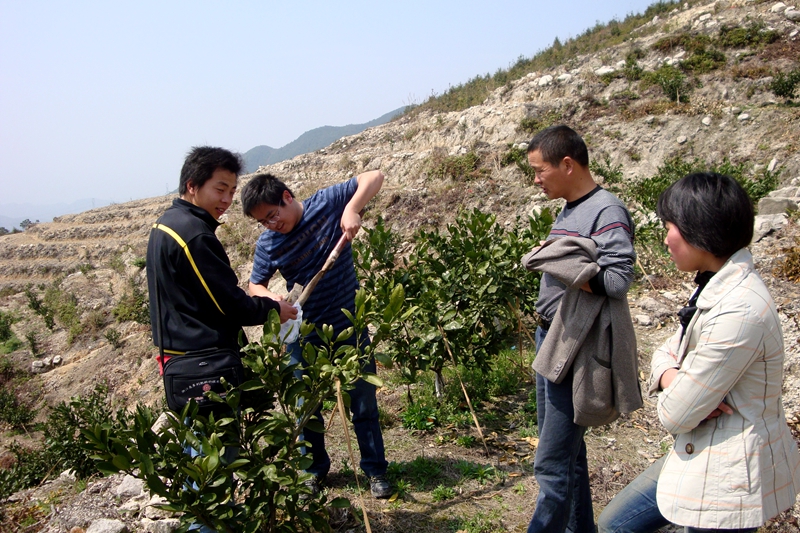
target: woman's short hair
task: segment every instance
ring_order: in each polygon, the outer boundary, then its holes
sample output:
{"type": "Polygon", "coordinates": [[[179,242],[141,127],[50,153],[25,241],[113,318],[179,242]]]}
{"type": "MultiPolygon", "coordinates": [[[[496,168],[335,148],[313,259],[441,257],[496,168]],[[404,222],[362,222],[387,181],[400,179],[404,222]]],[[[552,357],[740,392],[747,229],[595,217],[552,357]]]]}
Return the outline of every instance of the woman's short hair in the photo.
{"type": "Polygon", "coordinates": [[[676,226],[685,240],[694,247],[711,253],[716,257],[727,258],[740,249],[749,245],[753,237],[754,213],[752,202],[740,184],[728,176],[711,172],[702,172],[689,174],[671,185],[660,195],[656,210],[657,215],[664,223],[669,222],[676,226]]]}

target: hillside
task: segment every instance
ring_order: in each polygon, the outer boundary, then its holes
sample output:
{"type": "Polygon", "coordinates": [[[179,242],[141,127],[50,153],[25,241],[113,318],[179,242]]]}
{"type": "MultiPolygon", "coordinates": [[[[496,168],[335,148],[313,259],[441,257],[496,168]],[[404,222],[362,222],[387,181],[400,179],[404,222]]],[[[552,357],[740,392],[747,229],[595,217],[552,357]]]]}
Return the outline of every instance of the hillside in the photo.
{"type": "MultiPolygon", "coordinates": [[[[460,210],[476,207],[494,214],[504,226],[552,205],[526,175],[523,146],[537,130],[554,123],[568,123],[587,139],[595,177],[627,198],[638,185],[683,161],[711,167],[735,169],[754,182],[775,179],[773,204],[796,209],[800,184],[800,107],[770,90],[778,73],[800,72],[800,12],[781,3],[740,0],[700,1],[667,5],[619,36],[610,25],[581,37],[598,40],[594,52],[566,54],[564,62],[521,73],[496,87],[477,105],[447,112],[428,102],[390,122],[338,140],[325,148],[262,168],[285,179],[298,197],[366,170],[381,169],[387,178],[382,191],[369,206],[365,224],[372,225],[378,214],[408,243],[419,228],[444,228],[460,210]],[[664,87],[679,87],[672,99],[664,87]]],[[[139,400],[156,406],[163,395],[147,326],[128,319],[141,310],[146,288],[142,263],[150,226],[173,199],[166,196],[109,206],[39,224],[22,233],[0,237],[0,310],[17,318],[11,327],[22,346],[3,357],[2,383],[18,383],[17,396],[33,409],[91,393],[97,383],[106,382],[116,405],[131,405],[139,400]],[[29,304],[32,296],[45,299],[48,289],[51,295],[72,295],[81,321],[72,331],[59,321],[51,332],[29,304]],[[33,363],[48,362],[32,374],[33,363]]],[[[375,531],[432,531],[451,526],[452,517],[491,516],[492,527],[481,531],[525,531],[538,490],[529,467],[521,477],[487,486],[472,483],[450,502],[433,502],[429,490],[418,489],[393,504],[367,500],[375,531]]],[[[120,477],[95,481],[83,492],[64,480],[0,503],[0,508],[57,500],[30,531],[65,532],[102,517],[124,521],[130,531],[144,531],[148,520],[164,518],[150,512],[145,496],[119,496],[120,477]]],[[[669,442],[649,401],[643,410],[608,427],[591,430],[588,439],[596,512],[660,452],[662,443],[669,442]]],[[[758,217],[768,227],[753,248],[756,263],[779,305],[787,350],[783,402],[800,439],[800,323],[797,285],[774,272],[800,238],[797,216],[758,217]]],[[[657,241],[638,248],[644,273],[630,297],[645,376],[653,348],[674,329],[672,314],[690,294],[689,279],[663,269],[654,257],[657,241]]],[[[447,437],[452,427],[416,435],[395,426],[386,432],[389,460],[408,461],[418,456],[489,462],[499,470],[512,468],[499,460],[507,454],[529,460],[536,443],[512,428],[494,433],[491,459],[476,450],[457,447],[447,437]]],[[[254,244],[260,229],[234,205],[218,233],[244,286],[249,275],[254,244]]],[[[396,420],[404,407],[404,390],[382,390],[378,403],[396,420]]],[[[761,531],[798,532],[800,503],[761,531]]],[[[0,456],[12,442],[29,443],[42,435],[5,432],[0,447],[0,456]]],[[[642,228],[639,240],[646,243],[649,212],[642,203],[630,206],[642,228]]],[[[497,411],[520,411],[528,389],[517,397],[498,400],[497,411]]],[[[348,493],[344,474],[333,481],[336,494],[348,493]]],[[[344,459],[346,450],[332,446],[335,469],[344,459]]],[[[341,429],[334,425],[332,441],[342,445],[341,429]]],[[[352,520],[341,528],[363,531],[352,520]]],[[[762,203],[762,215],[773,209],[762,203]]]]}

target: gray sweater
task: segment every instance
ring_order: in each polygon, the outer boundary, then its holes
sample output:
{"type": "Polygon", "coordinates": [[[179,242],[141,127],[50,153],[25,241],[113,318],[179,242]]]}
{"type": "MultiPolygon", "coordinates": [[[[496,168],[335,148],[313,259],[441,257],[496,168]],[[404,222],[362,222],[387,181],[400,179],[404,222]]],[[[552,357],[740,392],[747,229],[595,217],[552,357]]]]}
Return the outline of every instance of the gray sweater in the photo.
{"type": "Polygon", "coordinates": [[[586,292],[580,288],[601,271],[597,263],[597,248],[594,240],[575,237],[564,237],[549,241],[524,256],[521,262],[525,268],[550,274],[566,286],[548,332],[533,364],[533,369],[551,382],[560,383],[571,368],[574,374],[572,383],[574,414],[574,423],[583,426],[599,426],[613,422],[622,413],[632,412],[643,405],[638,376],[636,341],[626,296],[615,298],[586,292]]]}

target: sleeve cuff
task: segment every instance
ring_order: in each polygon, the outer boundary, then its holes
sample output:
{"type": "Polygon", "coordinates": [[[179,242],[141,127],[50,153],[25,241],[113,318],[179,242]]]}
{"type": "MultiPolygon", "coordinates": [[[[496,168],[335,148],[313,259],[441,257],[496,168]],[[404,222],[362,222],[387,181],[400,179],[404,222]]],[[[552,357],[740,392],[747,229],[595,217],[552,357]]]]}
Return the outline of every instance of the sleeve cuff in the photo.
{"type": "Polygon", "coordinates": [[[604,296],[607,295],[604,283],[604,273],[601,269],[594,277],[589,280],[589,285],[591,290],[593,294],[604,296]]]}

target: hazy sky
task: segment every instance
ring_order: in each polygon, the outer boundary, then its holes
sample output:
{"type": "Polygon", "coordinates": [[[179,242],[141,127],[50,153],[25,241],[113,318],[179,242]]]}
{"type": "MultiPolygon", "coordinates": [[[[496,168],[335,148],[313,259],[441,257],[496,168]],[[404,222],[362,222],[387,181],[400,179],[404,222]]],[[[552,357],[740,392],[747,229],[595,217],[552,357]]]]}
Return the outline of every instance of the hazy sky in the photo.
{"type": "Polygon", "coordinates": [[[448,87],[513,64],[519,56],[529,57],[549,46],[557,35],[562,41],[580,34],[597,23],[643,11],[656,0],[462,1],[349,2],[281,1],[84,1],[0,0],[0,177],[3,194],[0,203],[59,203],[88,198],[122,201],[159,195],[176,188],[182,160],[190,147],[207,143],[243,152],[263,143],[278,149],[306,131],[324,125],[338,126],[366,122],[403,105],[422,102],[432,93],[442,94],[448,87]]]}

